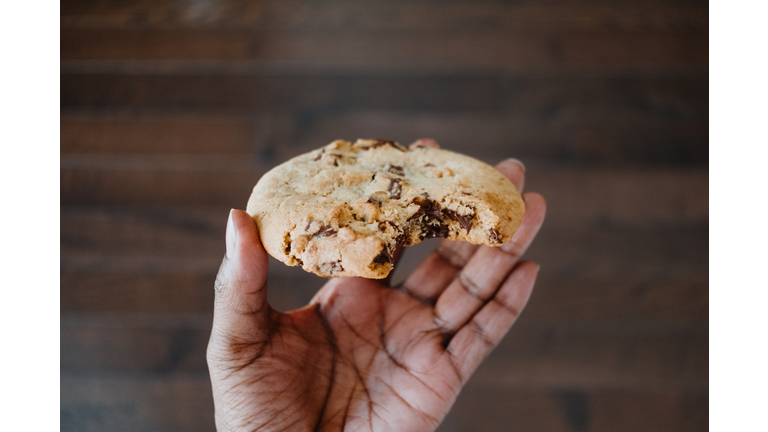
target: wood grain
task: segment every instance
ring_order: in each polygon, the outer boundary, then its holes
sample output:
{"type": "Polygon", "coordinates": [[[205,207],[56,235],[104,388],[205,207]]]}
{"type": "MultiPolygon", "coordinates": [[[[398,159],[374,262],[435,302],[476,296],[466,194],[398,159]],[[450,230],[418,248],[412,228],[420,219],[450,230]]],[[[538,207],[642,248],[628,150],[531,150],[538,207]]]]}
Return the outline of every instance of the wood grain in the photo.
{"type": "Polygon", "coordinates": [[[258,154],[259,150],[257,138],[262,135],[263,122],[252,116],[214,113],[182,114],[145,113],[131,115],[79,114],[66,114],[61,116],[60,136],[61,154],[227,154],[258,154]]]}
{"type": "Polygon", "coordinates": [[[118,432],[142,430],[149,431],[215,431],[213,404],[210,381],[207,375],[160,377],[148,375],[122,375],[104,377],[91,374],[87,376],[73,376],[61,375],[61,405],[60,410],[61,430],[92,432],[109,430],[118,432]]]}
{"type": "MultiPolygon", "coordinates": [[[[65,0],[61,5],[61,409],[62,431],[206,431],[214,429],[210,381],[204,359],[211,323],[212,285],[224,251],[224,231],[229,208],[243,208],[255,182],[272,166],[338,138],[378,137],[407,143],[423,136],[492,164],[507,157],[521,158],[527,165],[525,190],[543,193],[549,207],[544,227],[525,257],[542,265],[535,291],[517,323],[467,385],[439,431],[703,431],[708,427],[709,205],[709,5],[699,0],[547,0],[447,2],[428,0],[363,3],[350,0],[306,1],[65,0]]],[[[269,259],[269,304],[282,311],[303,306],[326,280],[269,259]]],[[[395,281],[402,280],[437,244],[434,240],[408,249],[395,281]]]]}
{"type": "MultiPolygon", "coordinates": [[[[514,328],[472,378],[473,383],[482,385],[532,389],[574,387],[589,389],[617,388],[634,390],[669,389],[703,391],[707,388],[708,366],[706,359],[708,344],[706,335],[691,331],[659,333],[645,331],[623,332],[598,327],[576,329],[565,327],[514,328]]],[[[67,374],[128,372],[135,373],[206,373],[205,351],[210,334],[211,314],[198,316],[128,316],[122,315],[63,317],[61,327],[62,348],[61,361],[62,372],[67,374]]]]}
{"type": "Polygon", "coordinates": [[[592,392],[573,389],[540,393],[510,389],[467,386],[458,399],[454,409],[446,419],[439,431],[474,431],[503,432],[515,428],[527,431],[558,432],[596,432],[600,431],[667,432],[699,432],[708,430],[708,398],[705,393],[669,392],[640,392],[614,391],[592,392]]]}
{"type": "Polygon", "coordinates": [[[106,108],[118,106],[137,108],[145,107],[267,110],[272,113],[306,113],[310,115],[326,112],[351,112],[357,110],[419,111],[449,114],[459,112],[480,115],[494,114],[543,121],[581,121],[621,123],[634,121],[685,120],[706,121],[708,114],[708,80],[704,78],[569,78],[493,75],[477,76],[456,74],[428,76],[322,75],[271,76],[260,73],[219,76],[156,72],[152,74],[88,73],[63,73],[61,77],[61,103],[63,107],[89,106],[106,108]]]}
{"type": "Polygon", "coordinates": [[[402,67],[444,67],[517,69],[522,63],[528,67],[565,66],[630,66],[635,67],[706,66],[708,61],[707,32],[592,31],[552,32],[480,30],[468,31],[380,30],[368,29],[356,32],[343,28],[318,31],[282,31],[181,28],[147,29],[86,28],[82,29],[61,29],[61,60],[255,60],[290,64],[306,68],[317,66],[353,67],[362,65],[386,69],[402,67]]]}
{"type": "Polygon", "coordinates": [[[639,120],[607,124],[581,119],[565,118],[550,120],[534,119],[517,115],[436,114],[422,113],[411,114],[382,111],[364,111],[339,114],[329,113],[298,116],[288,114],[280,115],[212,112],[155,112],[144,110],[128,113],[103,112],[87,113],[70,110],[61,116],[61,150],[63,154],[156,154],[161,155],[240,154],[256,160],[263,158],[285,160],[300,153],[312,150],[339,138],[353,140],[359,137],[387,137],[406,144],[422,137],[433,137],[445,148],[467,153],[490,162],[500,154],[511,154],[522,160],[557,161],[574,164],[609,164],[613,166],[685,165],[700,166],[708,163],[708,130],[706,122],[694,120],[639,120]]]}
{"type": "MultiPolygon", "coordinates": [[[[577,168],[563,169],[540,167],[529,165],[526,191],[536,191],[545,195],[549,201],[548,226],[571,224],[588,225],[678,225],[701,226],[708,223],[708,171],[701,169],[625,169],[621,170],[577,168]]],[[[243,208],[254,186],[266,169],[238,158],[173,158],[169,159],[121,157],[119,162],[112,158],[62,157],[61,182],[61,203],[67,205],[134,205],[145,206],[160,205],[190,207],[243,208]]]]}
{"type": "MultiPolygon", "coordinates": [[[[550,390],[509,389],[470,384],[462,392],[454,408],[439,431],[506,431],[513,425],[521,430],[554,432],[569,431],[611,432],[616,430],[629,431],[704,431],[707,426],[708,399],[705,393],[672,391],[652,392],[617,390],[589,391],[566,389],[550,390]]],[[[63,375],[61,382],[62,404],[61,410],[62,430],[94,431],[111,430],[118,431],[149,430],[178,431],[213,431],[213,410],[209,379],[204,375],[164,377],[133,374],[81,377],[63,375]]]]}
{"type": "MultiPolygon", "coordinates": [[[[684,229],[678,226],[649,228],[591,228],[588,232],[576,225],[550,228],[546,225],[527,256],[542,265],[540,278],[521,325],[595,325],[620,328],[692,328],[705,324],[708,318],[708,264],[706,228],[684,229]]],[[[62,311],[77,312],[197,313],[210,311],[213,281],[224,252],[223,234],[226,222],[226,211],[194,210],[79,209],[63,212],[61,225],[62,257],[62,311]]],[[[325,280],[270,259],[270,302],[279,310],[295,309],[307,303],[325,280]]],[[[403,267],[414,268],[424,253],[419,256],[406,255],[403,267]]]]}
{"type": "Polygon", "coordinates": [[[506,2],[487,0],[470,2],[408,1],[394,1],[362,4],[352,1],[307,2],[299,0],[254,2],[245,0],[227,0],[212,2],[187,3],[174,0],[134,0],[112,3],[66,0],[61,5],[62,27],[167,27],[172,26],[281,29],[285,30],[322,29],[345,27],[351,30],[429,30],[522,29],[582,30],[586,29],[635,30],[708,29],[708,3],[698,1],[644,1],[622,0],[617,1],[593,0],[570,2],[555,0],[506,2]]]}

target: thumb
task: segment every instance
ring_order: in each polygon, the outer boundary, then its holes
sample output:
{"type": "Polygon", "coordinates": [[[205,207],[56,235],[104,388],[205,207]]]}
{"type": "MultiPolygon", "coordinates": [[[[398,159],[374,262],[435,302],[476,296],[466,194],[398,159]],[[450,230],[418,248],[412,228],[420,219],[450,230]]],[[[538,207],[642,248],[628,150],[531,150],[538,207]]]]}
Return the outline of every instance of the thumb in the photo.
{"type": "Polygon", "coordinates": [[[226,233],[226,253],[215,282],[215,294],[213,326],[208,352],[210,361],[213,355],[219,360],[235,360],[244,355],[253,355],[248,348],[259,349],[268,338],[271,309],[267,302],[266,278],[268,265],[267,254],[260,241],[256,224],[249,214],[241,210],[230,210],[226,233]]]}

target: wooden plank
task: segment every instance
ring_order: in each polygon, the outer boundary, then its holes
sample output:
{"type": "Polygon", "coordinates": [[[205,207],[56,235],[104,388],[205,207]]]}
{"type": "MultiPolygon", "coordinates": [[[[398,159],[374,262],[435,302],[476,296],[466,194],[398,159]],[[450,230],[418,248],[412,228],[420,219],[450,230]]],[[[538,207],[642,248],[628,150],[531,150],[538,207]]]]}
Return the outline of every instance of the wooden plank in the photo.
{"type": "Polygon", "coordinates": [[[408,66],[518,69],[522,66],[543,66],[590,65],[647,67],[706,66],[708,62],[708,34],[706,30],[698,32],[596,31],[507,31],[489,30],[426,32],[421,29],[412,31],[367,29],[354,32],[347,28],[312,31],[281,31],[184,28],[105,28],[65,29],[61,30],[61,60],[254,60],[292,64],[307,68],[333,65],[340,67],[364,65],[387,69],[408,66]]]}
{"type": "Polygon", "coordinates": [[[684,169],[662,168],[639,169],[559,168],[529,164],[527,168],[525,191],[537,191],[547,199],[547,212],[546,227],[564,227],[585,226],[604,227],[672,225],[677,224],[690,228],[707,227],[709,219],[709,170],[698,168],[684,169]]]}
{"type": "Polygon", "coordinates": [[[214,153],[219,154],[254,154],[260,151],[256,138],[263,133],[264,122],[254,116],[213,113],[183,114],[146,113],[123,115],[69,113],[61,116],[60,127],[61,153],[122,154],[140,153],[149,154],[171,154],[175,153],[192,154],[214,153]]]}
{"type": "Polygon", "coordinates": [[[343,26],[352,30],[368,29],[425,30],[510,29],[610,29],[633,30],[708,29],[708,3],[691,1],[604,1],[600,0],[569,2],[560,0],[504,2],[493,1],[453,2],[416,1],[397,1],[363,4],[358,2],[337,0],[318,3],[298,0],[263,2],[253,2],[245,0],[228,0],[193,4],[171,0],[150,1],[146,0],[133,0],[116,3],[74,1],[70,0],[61,4],[62,27],[86,26],[90,27],[149,26],[184,26],[279,29],[290,30],[337,28],[343,26]]]}
{"type": "Polygon", "coordinates": [[[471,380],[476,384],[492,387],[521,388],[562,388],[599,389],[706,391],[708,387],[708,340],[705,323],[700,329],[687,331],[635,331],[609,327],[575,328],[566,324],[560,327],[545,327],[515,326],[479,368],[471,380]]]}
{"type": "Polygon", "coordinates": [[[708,121],[708,80],[704,77],[670,78],[563,78],[540,76],[521,77],[494,75],[381,76],[339,75],[283,76],[258,74],[232,75],[196,75],[157,71],[151,75],[141,75],[114,73],[61,73],[61,103],[64,108],[83,106],[94,108],[164,108],[251,109],[276,114],[303,113],[309,115],[352,112],[360,110],[443,113],[471,113],[475,115],[505,115],[511,119],[526,119],[551,122],[563,121],[611,124],[632,122],[673,121],[708,121]]]}
{"type": "Polygon", "coordinates": [[[495,77],[371,77],[345,76],[270,76],[160,75],[136,75],[63,72],[61,79],[61,103],[63,107],[86,105],[94,107],[121,106],[125,107],[244,108],[279,112],[309,110],[331,110],[364,108],[494,112],[505,108],[511,89],[505,80],[495,77]]]}
{"type": "MultiPolygon", "coordinates": [[[[624,226],[567,224],[567,218],[563,224],[545,224],[528,254],[554,276],[576,276],[601,278],[638,276],[649,277],[695,276],[708,273],[708,227],[704,225],[685,227],[690,221],[670,220],[666,226],[657,221],[650,220],[644,224],[639,220],[637,225],[628,224],[624,226]]],[[[186,212],[182,209],[169,212],[165,215],[154,216],[150,213],[119,214],[123,209],[63,211],[61,215],[61,245],[62,265],[71,270],[83,269],[101,271],[111,269],[90,265],[111,260],[127,260],[134,263],[130,270],[146,271],[156,268],[162,269],[163,259],[189,259],[198,266],[198,260],[208,260],[212,263],[209,269],[216,270],[224,252],[224,231],[228,209],[209,211],[199,210],[186,212]],[[210,215],[210,220],[194,215],[210,215]]],[[[603,216],[599,213],[594,217],[598,222],[603,216]]],[[[560,210],[567,213],[569,208],[560,210]]]]}
{"type": "Polygon", "coordinates": [[[671,275],[667,277],[639,276],[621,278],[605,277],[567,276],[553,274],[546,260],[542,257],[543,266],[536,283],[535,289],[518,324],[522,326],[560,326],[564,328],[585,326],[605,328],[672,329],[705,329],[709,319],[709,278],[704,269],[703,257],[699,257],[700,268],[698,276],[688,269],[689,275],[671,275]]]}
{"type": "MultiPolygon", "coordinates": [[[[175,260],[185,262],[190,267],[197,265],[196,269],[184,272],[162,269],[151,271],[146,267],[168,265],[168,260],[157,260],[147,257],[144,266],[127,264],[125,259],[116,258],[108,259],[105,265],[113,267],[122,266],[122,269],[103,270],[64,270],[61,274],[61,311],[67,313],[113,313],[209,313],[213,307],[213,287],[220,260],[175,260]]],[[[291,268],[270,258],[270,270],[267,283],[270,288],[268,296],[270,305],[277,310],[286,311],[304,307],[327,280],[307,273],[297,267],[291,268]]],[[[64,265],[71,266],[71,260],[64,257],[64,265]]],[[[92,260],[90,264],[94,267],[98,266],[92,260]]]]}
{"type": "MultiPolygon", "coordinates": [[[[656,329],[672,328],[677,329],[703,328],[707,325],[709,312],[708,278],[706,274],[668,277],[636,276],[631,278],[574,276],[564,277],[551,274],[555,264],[545,262],[532,297],[518,325],[525,327],[555,326],[656,329]]],[[[125,265],[123,269],[101,270],[68,269],[61,272],[61,313],[209,313],[213,303],[213,285],[219,261],[212,259],[204,262],[205,268],[185,271],[156,269],[148,270],[151,265],[160,266],[167,262],[148,258],[145,266],[128,267],[124,258],[111,258],[112,266],[125,265]]],[[[298,268],[290,268],[272,259],[268,279],[270,305],[278,310],[286,311],[304,307],[327,280],[307,274],[298,268]]],[[[401,267],[415,267],[420,261],[410,261],[407,254],[401,267]]],[[[188,266],[193,267],[198,260],[192,260],[188,266]]]]}
{"type": "MultiPolygon", "coordinates": [[[[60,309],[63,313],[84,312],[174,313],[205,312],[212,310],[214,297],[213,286],[217,270],[205,272],[169,272],[103,271],[63,270],[60,276],[61,284],[61,294],[60,309]]],[[[208,263],[211,268],[214,263],[208,263]]]]}
{"type": "MultiPolygon", "coordinates": [[[[150,164],[149,169],[144,169],[142,161],[132,166],[112,166],[111,161],[105,164],[96,160],[96,168],[87,169],[63,166],[60,172],[61,180],[61,203],[67,205],[91,204],[126,205],[217,206],[222,209],[235,208],[244,208],[254,186],[265,170],[254,167],[250,170],[230,171],[221,168],[215,171],[211,171],[203,166],[205,159],[193,161],[200,169],[190,170],[188,166],[179,171],[172,168],[179,160],[164,164],[150,164]]],[[[242,159],[234,159],[227,166],[242,165],[242,159]]]]}
{"type": "Polygon", "coordinates": [[[534,392],[511,389],[479,387],[468,385],[459,396],[454,408],[438,430],[442,432],[484,431],[491,432],[504,432],[514,429],[536,432],[611,432],[615,431],[650,432],[699,432],[708,430],[708,397],[706,392],[634,392],[613,391],[587,392],[575,389],[547,392],[534,392]]]}
{"type": "Polygon", "coordinates": [[[421,137],[433,137],[446,148],[471,154],[488,162],[503,155],[511,155],[529,162],[534,159],[558,162],[636,166],[655,165],[693,166],[708,164],[708,124],[703,121],[682,120],[599,124],[568,119],[549,121],[504,115],[446,114],[411,114],[376,111],[304,116],[300,122],[287,115],[253,115],[178,111],[159,113],[144,110],[133,113],[102,112],[98,113],[66,112],[61,115],[61,153],[67,154],[242,154],[256,160],[268,157],[285,160],[340,138],[351,140],[361,137],[388,137],[407,144],[421,137]]]}
{"type": "Polygon", "coordinates": [[[167,377],[135,376],[100,377],[96,376],[82,376],[78,377],[62,375],[61,382],[61,430],[74,432],[107,431],[122,432],[142,430],[147,431],[180,432],[215,431],[213,402],[209,378],[205,375],[167,377]]]}
{"type": "MultiPolygon", "coordinates": [[[[542,265],[539,281],[520,325],[573,325],[654,328],[688,328],[704,325],[708,319],[708,228],[685,229],[678,226],[649,228],[579,228],[575,225],[551,228],[546,225],[526,256],[542,265]]],[[[211,303],[211,288],[224,252],[224,231],[226,211],[189,211],[141,212],[116,209],[90,211],[65,209],[61,217],[61,310],[67,312],[209,312],[211,303]]],[[[270,258],[270,302],[279,310],[291,310],[305,305],[325,280],[305,273],[299,267],[288,267],[270,258]]],[[[401,265],[394,278],[397,284],[436,246],[436,241],[407,249],[401,265]]]]}
{"type": "MultiPolygon", "coordinates": [[[[708,383],[708,340],[705,327],[698,331],[674,332],[665,331],[641,332],[607,328],[572,329],[568,325],[560,327],[515,327],[478,370],[472,381],[476,385],[534,389],[559,388],[651,390],[685,390],[706,391],[708,383]]],[[[211,315],[205,314],[198,317],[176,318],[170,315],[154,316],[131,315],[127,316],[63,316],[61,326],[61,370],[65,374],[112,373],[206,373],[205,352],[210,335],[211,315]]]]}
{"type": "MultiPolygon", "coordinates": [[[[705,392],[682,392],[582,391],[575,389],[545,391],[493,388],[469,384],[464,388],[452,410],[440,428],[440,432],[457,431],[508,431],[512,425],[519,430],[555,432],[604,432],[623,431],[696,432],[706,430],[708,422],[708,398],[705,392]]],[[[213,430],[213,408],[208,377],[155,377],[111,376],[77,377],[63,375],[61,382],[61,425],[63,431],[194,431],[213,430]]]]}
{"type": "Polygon", "coordinates": [[[95,252],[102,256],[134,255],[144,253],[163,256],[182,257],[222,257],[224,253],[223,235],[225,231],[229,209],[213,210],[175,209],[152,208],[144,209],[124,207],[120,209],[96,208],[61,208],[61,250],[63,255],[81,252],[95,252]]]}
{"type": "Polygon", "coordinates": [[[387,137],[407,144],[421,137],[430,137],[437,140],[445,148],[466,153],[490,163],[501,157],[513,156],[528,161],[534,159],[551,162],[603,164],[615,167],[619,165],[704,165],[708,163],[708,122],[692,120],[646,121],[639,119],[596,122],[591,119],[565,115],[555,119],[534,118],[531,114],[478,115],[471,113],[448,114],[384,112],[374,111],[310,116],[303,123],[297,124],[293,135],[284,134],[296,141],[276,143],[276,152],[281,159],[296,155],[338,138],[353,139],[366,136],[387,137]]]}
{"type": "MultiPolygon", "coordinates": [[[[701,226],[708,223],[708,171],[701,169],[627,169],[621,170],[574,168],[557,169],[529,164],[526,191],[537,191],[545,196],[549,204],[548,226],[579,225],[630,225],[634,226],[665,225],[701,226]]],[[[242,165],[242,160],[223,158],[218,166],[206,158],[188,159],[189,165],[178,168],[179,159],[126,159],[136,164],[119,163],[112,159],[93,159],[62,156],[61,183],[61,201],[63,205],[158,205],[217,208],[221,211],[244,207],[253,187],[266,169],[259,171],[257,167],[240,172],[235,168],[242,165]],[[190,168],[190,164],[205,167],[200,170],[190,168]]]]}

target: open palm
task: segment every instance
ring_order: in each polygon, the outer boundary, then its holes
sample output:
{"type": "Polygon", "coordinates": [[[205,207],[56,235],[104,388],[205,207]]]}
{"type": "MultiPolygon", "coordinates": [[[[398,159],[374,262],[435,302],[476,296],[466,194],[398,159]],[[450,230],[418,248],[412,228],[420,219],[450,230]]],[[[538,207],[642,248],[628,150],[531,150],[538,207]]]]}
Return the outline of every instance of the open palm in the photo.
{"type": "MultiPolygon", "coordinates": [[[[259,240],[257,228],[247,212],[232,210],[227,231],[227,253],[217,278],[214,322],[208,353],[218,430],[325,430],[426,431],[436,429],[450,409],[464,383],[510,328],[529,296],[538,270],[535,264],[518,260],[542,224],[546,205],[539,194],[525,194],[526,215],[514,239],[499,249],[446,240],[399,286],[393,288],[380,281],[357,278],[331,279],[306,307],[283,314],[271,309],[266,301],[267,255],[259,240]]],[[[496,167],[521,189],[524,171],[517,163],[505,162],[496,167]]]]}

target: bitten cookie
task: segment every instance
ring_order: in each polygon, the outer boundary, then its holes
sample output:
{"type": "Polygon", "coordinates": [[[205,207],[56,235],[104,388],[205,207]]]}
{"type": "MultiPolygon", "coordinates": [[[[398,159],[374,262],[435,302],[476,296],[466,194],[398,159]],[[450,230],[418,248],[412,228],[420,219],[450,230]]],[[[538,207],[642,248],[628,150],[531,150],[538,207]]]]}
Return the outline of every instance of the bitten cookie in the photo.
{"type": "Polygon", "coordinates": [[[348,277],[385,278],[393,268],[393,253],[396,247],[414,245],[428,238],[439,237],[498,247],[511,239],[524,216],[524,204],[514,185],[496,169],[476,159],[446,150],[424,147],[410,150],[393,141],[360,139],[353,144],[339,139],[322,148],[289,160],[266,173],[256,185],[247,205],[247,211],[257,223],[263,245],[269,254],[288,265],[301,265],[304,270],[325,277],[348,277]]]}

